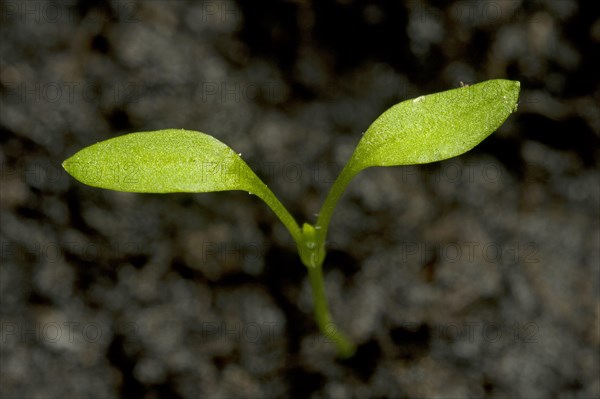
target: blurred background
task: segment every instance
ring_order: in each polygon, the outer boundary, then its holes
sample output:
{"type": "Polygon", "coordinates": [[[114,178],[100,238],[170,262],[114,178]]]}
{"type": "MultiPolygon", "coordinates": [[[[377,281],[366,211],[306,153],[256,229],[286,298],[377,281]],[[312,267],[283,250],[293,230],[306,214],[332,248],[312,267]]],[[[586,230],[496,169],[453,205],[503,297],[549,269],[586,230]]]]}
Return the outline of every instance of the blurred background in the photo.
{"type": "Polygon", "coordinates": [[[593,1],[556,0],[438,1],[131,1],[3,1],[1,5],[0,42],[1,142],[0,398],[198,398],[227,397],[356,398],[379,397],[418,398],[598,398],[600,394],[600,234],[599,223],[600,95],[598,89],[600,22],[593,1]],[[313,221],[331,184],[369,124],[388,107],[405,99],[494,78],[520,80],[522,89],[519,108],[496,133],[462,157],[424,166],[369,169],[354,179],[333,218],[325,267],[326,286],[334,319],[360,346],[354,359],[337,361],[333,346],[317,333],[306,274],[287,231],[259,199],[241,192],[160,195],[119,193],[86,187],[63,172],[60,162],[87,145],[130,132],[180,127],[209,133],[237,150],[300,221],[313,221]]]}

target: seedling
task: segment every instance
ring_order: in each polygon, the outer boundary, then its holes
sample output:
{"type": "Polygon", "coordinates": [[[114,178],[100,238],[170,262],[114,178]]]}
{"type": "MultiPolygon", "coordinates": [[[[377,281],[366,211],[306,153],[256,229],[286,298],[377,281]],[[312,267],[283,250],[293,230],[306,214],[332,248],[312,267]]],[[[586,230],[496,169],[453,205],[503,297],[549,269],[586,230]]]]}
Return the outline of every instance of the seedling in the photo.
{"type": "Polygon", "coordinates": [[[330,190],[314,224],[304,223],[301,227],[273,193],[243,160],[240,154],[210,135],[193,131],[174,129],[129,134],[97,143],[81,150],[62,163],[65,170],[80,182],[91,186],[119,191],[147,193],[201,192],[241,190],[258,196],[270,207],[289,231],[296,244],[301,261],[307,268],[313,296],[315,318],[320,331],[336,344],[340,357],[351,357],[356,347],[332,322],[325,294],[322,266],[326,253],[325,239],[335,206],[352,178],[364,169],[375,166],[392,166],[430,163],[454,157],[469,151],[497,129],[517,107],[520,85],[519,81],[491,80],[481,83],[404,101],[390,108],[375,120],[361,138],[352,156],[339,175],[330,190]]]}

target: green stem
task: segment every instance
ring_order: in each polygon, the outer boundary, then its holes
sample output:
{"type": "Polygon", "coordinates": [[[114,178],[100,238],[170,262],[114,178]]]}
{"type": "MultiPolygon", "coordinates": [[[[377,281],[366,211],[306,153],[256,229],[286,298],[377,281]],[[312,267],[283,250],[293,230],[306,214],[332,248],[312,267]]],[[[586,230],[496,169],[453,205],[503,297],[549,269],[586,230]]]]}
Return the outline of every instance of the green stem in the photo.
{"type": "Polygon", "coordinates": [[[302,263],[307,267],[313,298],[315,319],[322,334],[337,346],[338,355],[343,358],[349,358],[355,353],[356,347],[343,332],[339,330],[331,318],[325,293],[322,266],[326,254],[325,241],[329,223],[336,205],[347,186],[356,173],[351,167],[352,161],[341,172],[331,189],[324,203],[315,226],[306,223],[300,228],[294,218],[281,203],[268,187],[264,185],[263,189],[256,193],[275,213],[289,231],[296,243],[302,263]]]}
{"type": "Polygon", "coordinates": [[[356,172],[352,168],[352,162],[348,162],[336,179],[327,196],[318,215],[318,218],[315,227],[318,231],[318,235],[324,242],[326,237],[330,221],[337,203],[341,197],[349,183],[356,174],[356,172]]]}
{"type": "Polygon", "coordinates": [[[327,301],[325,293],[322,266],[320,265],[307,267],[312,291],[315,317],[319,328],[321,332],[327,339],[336,344],[339,356],[343,358],[349,358],[355,353],[355,346],[336,326],[333,322],[329,313],[327,301]]]}
{"type": "Polygon", "coordinates": [[[357,172],[353,167],[352,158],[338,176],[330,190],[320,211],[315,226],[304,224],[302,230],[303,241],[299,248],[302,261],[307,266],[313,297],[315,318],[322,334],[336,344],[339,356],[343,358],[350,358],[355,352],[356,348],[352,341],[341,331],[337,327],[330,316],[324,285],[322,267],[326,252],[325,243],[330,221],[337,203],[348,185],[357,172]]]}
{"type": "Polygon", "coordinates": [[[273,211],[288,230],[298,246],[302,245],[303,239],[301,230],[295,219],[283,205],[271,190],[263,183],[263,189],[255,194],[265,202],[273,211]]]}

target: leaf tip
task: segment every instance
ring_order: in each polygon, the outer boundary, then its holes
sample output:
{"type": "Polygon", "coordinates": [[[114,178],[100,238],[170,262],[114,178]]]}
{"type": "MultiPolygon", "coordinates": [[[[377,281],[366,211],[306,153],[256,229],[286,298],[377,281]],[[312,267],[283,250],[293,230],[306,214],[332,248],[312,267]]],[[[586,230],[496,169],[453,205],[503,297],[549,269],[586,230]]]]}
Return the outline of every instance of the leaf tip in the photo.
{"type": "Polygon", "coordinates": [[[61,164],[62,168],[67,172],[70,174],[71,174],[70,169],[70,158],[66,158],[61,164]]]}
{"type": "Polygon", "coordinates": [[[513,87],[512,88],[514,92],[518,95],[520,91],[521,85],[520,81],[513,80],[515,81],[509,81],[511,82],[513,87]]]}
{"type": "Polygon", "coordinates": [[[511,99],[513,103],[513,107],[512,112],[516,112],[518,108],[518,102],[520,94],[521,82],[520,84],[520,81],[513,80],[515,81],[510,81],[512,84],[512,94],[513,94],[511,99]]]}
{"type": "Polygon", "coordinates": [[[77,159],[78,159],[77,154],[76,154],[69,157],[62,162],[61,165],[66,172],[73,176],[76,171],[76,166],[78,162],[77,159]]]}

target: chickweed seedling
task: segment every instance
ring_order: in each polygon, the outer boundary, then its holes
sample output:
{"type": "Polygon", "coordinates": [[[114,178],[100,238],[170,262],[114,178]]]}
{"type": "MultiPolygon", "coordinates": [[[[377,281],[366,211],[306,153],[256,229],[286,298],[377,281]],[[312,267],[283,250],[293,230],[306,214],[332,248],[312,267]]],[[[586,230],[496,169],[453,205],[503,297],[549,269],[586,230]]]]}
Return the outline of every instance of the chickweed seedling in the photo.
{"type": "Polygon", "coordinates": [[[289,231],[296,244],[301,261],[307,268],[313,296],[315,318],[320,331],[336,344],[340,357],[351,357],[356,347],[332,322],[325,294],[322,266],[326,253],[325,241],[330,220],[337,203],[351,179],[364,169],[375,166],[392,166],[430,163],[454,157],[469,151],[497,129],[517,108],[520,86],[519,81],[501,80],[490,80],[485,82],[404,101],[390,108],[375,120],[361,138],[352,156],[339,175],[330,190],[314,224],[304,223],[301,227],[272,192],[234,150],[210,135],[193,131],[174,129],[129,134],[97,143],[81,150],[63,163],[65,170],[80,182],[91,186],[119,191],[147,193],[202,192],[241,190],[258,196],[270,207],[289,231]]]}

